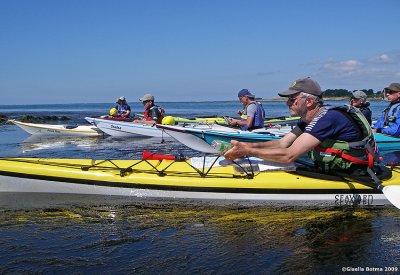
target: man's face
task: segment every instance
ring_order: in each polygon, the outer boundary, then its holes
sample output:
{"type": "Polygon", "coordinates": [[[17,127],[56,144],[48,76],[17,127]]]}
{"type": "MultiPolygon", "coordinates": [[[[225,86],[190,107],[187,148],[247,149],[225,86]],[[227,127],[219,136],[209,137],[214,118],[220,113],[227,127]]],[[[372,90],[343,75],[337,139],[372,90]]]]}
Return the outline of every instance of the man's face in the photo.
{"type": "Polygon", "coordinates": [[[356,98],[352,97],[350,101],[352,106],[353,106],[358,108],[362,106],[362,99],[358,98],[356,98]]]}
{"type": "Polygon", "coordinates": [[[243,104],[246,104],[247,100],[247,96],[241,96],[243,97],[239,97],[239,101],[243,104]]]}
{"type": "Polygon", "coordinates": [[[297,93],[288,97],[287,102],[287,106],[289,107],[290,113],[292,117],[296,116],[300,116],[304,115],[307,110],[305,104],[306,100],[303,100],[307,98],[303,96],[302,97],[301,93],[297,93]]]}
{"type": "Polygon", "coordinates": [[[145,110],[146,109],[149,107],[150,107],[151,101],[144,101],[142,102],[145,110]]]}
{"type": "Polygon", "coordinates": [[[385,95],[388,99],[388,101],[392,103],[397,102],[400,98],[400,91],[394,91],[387,89],[385,89],[385,95]]]}

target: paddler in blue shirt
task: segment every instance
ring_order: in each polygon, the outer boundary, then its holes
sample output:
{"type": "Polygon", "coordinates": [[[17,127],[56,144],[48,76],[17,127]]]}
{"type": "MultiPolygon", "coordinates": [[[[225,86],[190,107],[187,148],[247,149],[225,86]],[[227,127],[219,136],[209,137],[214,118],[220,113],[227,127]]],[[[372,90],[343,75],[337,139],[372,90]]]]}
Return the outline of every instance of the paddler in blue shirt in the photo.
{"type": "Polygon", "coordinates": [[[264,128],[265,111],[261,103],[255,101],[255,96],[251,92],[246,89],[242,89],[238,94],[239,101],[243,104],[244,108],[243,112],[240,113],[242,120],[236,119],[232,119],[234,118],[229,119],[229,126],[238,126],[242,130],[249,130],[249,131],[260,128],[264,128]]]}
{"type": "Polygon", "coordinates": [[[399,137],[400,135],[400,83],[393,83],[384,89],[384,94],[390,103],[388,107],[384,110],[381,116],[377,121],[372,127],[376,132],[388,135],[399,137]]]}
{"type": "Polygon", "coordinates": [[[124,118],[128,118],[130,117],[131,109],[129,105],[127,103],[125,97],[121,96],[122,97],[117,98],[116,102],[117,104],[115,107],[116,111],[117,109],[117,113],[116,115],[124,118]]]}
{"type": "Polygon", "coordinates": [[[278,140],[254,143],[239,142],[234,140],[231,141],[233,147],[223,155],[231,161],[245,156],[253,156],[267,160],[282,163],[293,163],[307,152],[317,168],[325,172],[334,171],[344,171],[351,173],[360,168],[364,174],[375,168],[374,164],[378,161],[372,131],[368,122],[358,109],[348,105],[341,107],[323,107],[322,91],[319,84],[310,78],[304,78],[294,81],[287,91],[278,94],[282,97],[286,97],[291,116],[301,116],[300,120],[296,127],[282,138],[278,140]]]}

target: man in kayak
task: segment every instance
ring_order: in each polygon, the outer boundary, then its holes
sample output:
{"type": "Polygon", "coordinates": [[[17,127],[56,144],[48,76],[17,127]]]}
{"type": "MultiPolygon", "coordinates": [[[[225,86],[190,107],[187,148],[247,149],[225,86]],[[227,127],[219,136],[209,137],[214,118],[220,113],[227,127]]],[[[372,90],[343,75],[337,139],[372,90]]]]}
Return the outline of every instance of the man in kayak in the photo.
{"type": "Polygon", "coordinates": [[[124,118],[128,118],[130,117],[131,109],[129,105],[128,105],[126,100],[125,97],[121,96],[116,101],[117,105],[115,107],[116,111],[117,109],[117,113],[116,115],[124,118]]]}
{"type": "Polygon", "coordinates": [[[384,89],[384,94],[387,98],[390,103],[388,107],[384,110],[381,116],[373,126],[372,128],[378,133],[399,137],[400,135],[400,83],[393,83],[384,89]]]}
{"type": "Polygon", "coordinates": [[[138,99],[143,103],[144,107],[143,119],[139,120],[134,120],[134,123],[148,124],[150,125],[159,124],[161,123],[163,118],[164,118],[164,110],[163,108],[156,105],[155,106],[154,100],[154,96],[150,94],[145,94],[142,98],[138,99]]]}
{"type": "Polygon", "coordinates": [[[242,89],[238,94],[239,101],[243,104],[244,108],[243,112],[240,113],[242,120],[236,119],[232,119],[234,118],[229,119],[229,126],[238,126],[242,130],[248,130],[250,131],[254,129],[262,128],[264,127],[265,111],[261,103],[255,101],[255,96],[251,92],[246,89],[242,89]]]}
{"type": "Polygon", "coordinates": [[[287,91],[278,94],[282,97],[286,97],[291,116],[300,116],[301,118],[294,129],[279,140],[255,143],[248,143],[231,140],[233,147],[223,155],[228,159],[233,160],[245,156],[253,156],[267,160],[283,163],[292,163],[302,156],[307,153],[319,169],[325,171],[337,170],[341,171],[348,170],[354,164],[370,168],[374,165],[375,153],[371,127],[360,111],[351,106],[335,107],[323,107],[322,91],[319,84],[310,78],[305,78],[294,81],[287,91]]]}
{"type": "Polygon", "coordinates": [[[365,92],[358,90],[353,92],[352,91],[352,95],[350,99],[350,104],[355,107],[358,108],[368,121],[370,125],[372,121],[372,112],[370,108],[369,109],[370,104],[367,100],[367,96],[365,92]]]}

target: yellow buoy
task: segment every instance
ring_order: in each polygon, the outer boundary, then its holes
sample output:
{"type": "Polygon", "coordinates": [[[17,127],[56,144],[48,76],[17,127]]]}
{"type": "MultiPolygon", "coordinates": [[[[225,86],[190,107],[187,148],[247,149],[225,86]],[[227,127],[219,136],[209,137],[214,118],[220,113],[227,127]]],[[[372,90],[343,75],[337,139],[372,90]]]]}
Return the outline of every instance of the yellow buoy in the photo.
{"type": "Polygon", "coordinates": [[[109,112],[109,115],[114,116],[118,114],[118,110],[115,108],[111,108],[109,112]]]}
{"type": "Polygon", "coordinates": [[[162,119],[162,124],[165,125],[175,125],[175,119],[171,116],[167,116],[162,119]]]}

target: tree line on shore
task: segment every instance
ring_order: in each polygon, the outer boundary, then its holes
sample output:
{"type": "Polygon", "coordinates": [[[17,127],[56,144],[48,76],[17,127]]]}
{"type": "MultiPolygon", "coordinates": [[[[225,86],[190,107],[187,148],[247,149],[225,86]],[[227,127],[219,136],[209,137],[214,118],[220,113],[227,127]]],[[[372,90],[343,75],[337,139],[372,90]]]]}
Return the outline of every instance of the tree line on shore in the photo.
{"type": "MultiPolygon", "coordinates": [[[[351,91],[349,91],[345,89],[328,89],[324,91],[324,98],[335,97],[345,97],[349,98],[352,96],[352,92],[356,91],[357,90],[351,91]]],[[[368,98],[381,99],[384,97],[383,91],[378,91],[376,92],[372,89],[361,89],[367,96],[368,98]]]]}
{"type": "MultiPolygon", "coordinates": [[[[336,99],[334,100],[350,99],[352,95],[352,91],[353,92],[357,90],[350,91],[346,89],[328,89],[324,91],[323,96],[326,99],[336,99]]],[[[362,91],[367,94],[368,99],[377,100],[382,100],[384,99],[384,95],[383,91],[378,91],[376,92],[372,89],[360,89],[360,91],[362,91]]],[[[278,97],[270,99],[256,98],[257,101],[283,101],[287,99],[279,97],[278,97]]]]}

